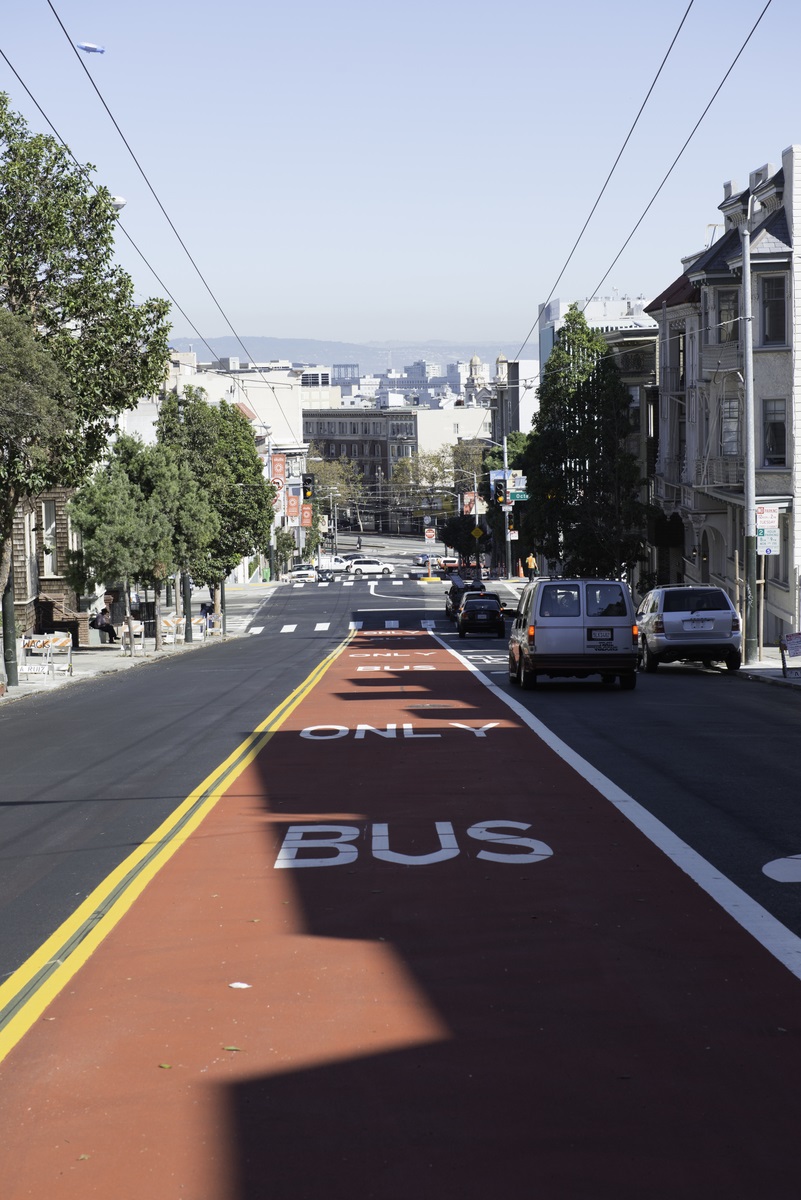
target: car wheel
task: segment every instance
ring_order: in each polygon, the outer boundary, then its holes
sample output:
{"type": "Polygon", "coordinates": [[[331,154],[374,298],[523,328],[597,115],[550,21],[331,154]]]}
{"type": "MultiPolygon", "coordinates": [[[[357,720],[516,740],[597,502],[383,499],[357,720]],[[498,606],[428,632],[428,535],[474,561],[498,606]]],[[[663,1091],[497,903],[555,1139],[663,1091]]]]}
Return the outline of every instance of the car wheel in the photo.
{"type": "Polygon", "coordinates": [[[363,573],[361,569],[358,568],[353,571],[354,575],[361,577],[363,573]]]}
{"type": "Polygon", "coordinates": [[[606,687],[610,687],[614,685],[616,677],[612,675],[604,675],[601,680],[602,686],[606,687]]]}
{"type": "Polygon", "coordinates": [[[742,661],[741,654],[739,651],[733,651],[726,657],[726,666],[729,671],[735,671],[739,669],[742,661]]]}
{"type": "Polygon", "coordinates": [[[536,674],[526,669],[524,655],[521,654],[518,670],[518,683],[522,690],[526,691],[533,690],[536,685],[536,674]]]}
{"type": "Polygon", "coordinates": [[[648,645],[646,637],[642,640],[642,664],[643,668],[646,673],[655,673],[659,664],[659,658],[653,654],[648,645]]]}
{"type": "Polygon", "coordinates": [[[518,683],[516,664],[512,655],[510,652],[508,659],[508,674],[510,683],[518,683]]]}
{"type": "Polygon", "coordinates": [[[388,568],[384,568],[383,570],[382,568],[382,575],[386,576],[390,574],[391,572],[388,568]]]}
{"type": "Polygon", "coordinates": [[[619,679],[621,690],[635,690],[637,683],[637,675],[636,671],[627,671],[620,674],[619,679]]]}

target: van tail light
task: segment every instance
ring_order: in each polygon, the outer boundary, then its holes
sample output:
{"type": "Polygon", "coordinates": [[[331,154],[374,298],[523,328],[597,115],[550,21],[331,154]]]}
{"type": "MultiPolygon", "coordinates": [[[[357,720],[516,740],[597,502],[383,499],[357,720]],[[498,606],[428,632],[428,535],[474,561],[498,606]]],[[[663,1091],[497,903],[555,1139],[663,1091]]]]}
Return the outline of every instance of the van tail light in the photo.
{"type": "Polygon", "coordinates": [[[664,634],[665,630],[664,625],[664,621],[661,616],[657,616],[654,620],[653,625],[653,632],[656,634],[664,634]]]}
{"type": "Polygon", "coordinates": [[[635,645],[638,643],[639,631],[637,624],[633,624],[631,628],[632,630],[632,640],[635,645]]]}
{"type": "Polygon", "coordinates": [[[732,632],[739,632],[741,627],[739,615],[733,613],[732,618],[732,624],[731,626],[732,632]]]}
{"type": "Polygon", "coordinates": [[[535,639],[535,625],[529,625],[527,633],[528,638],[531,643],[534,643],[535,639]]]}

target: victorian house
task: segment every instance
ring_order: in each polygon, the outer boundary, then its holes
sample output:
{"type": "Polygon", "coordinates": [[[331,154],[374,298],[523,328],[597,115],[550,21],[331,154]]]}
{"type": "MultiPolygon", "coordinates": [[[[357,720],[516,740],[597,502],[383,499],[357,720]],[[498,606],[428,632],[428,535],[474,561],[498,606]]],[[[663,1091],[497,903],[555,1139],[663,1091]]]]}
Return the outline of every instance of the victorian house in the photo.
{"type": "Polygon", "coordinates": [[[683,260],[683,274],[646,308],[659,324],[659,390],[650,433],[657,447],[652,496],[661,513],[652,532],[652,575],[659,583],[700,582],[722,585],[742,610],[744,602],[745,494],[745,439],[744,282],[751,296],[756,503],[779,509],[779,552],[757,559],[765,641],[775,643],[782,634],[799,628],[798,584],[801,561],[801,532],[793,518],[801,451],[801,272],[796,270],[801,239],[794,236],[801,214],[801,146],[792,146],[783,153],[781,169],[766,165],[752,172],[745,191],[728,182],[724,187],[722,233],[705,251],[683,260]],[[751,278],[743,281],[743,234],[746,230],[750,246],[751,278]]]}

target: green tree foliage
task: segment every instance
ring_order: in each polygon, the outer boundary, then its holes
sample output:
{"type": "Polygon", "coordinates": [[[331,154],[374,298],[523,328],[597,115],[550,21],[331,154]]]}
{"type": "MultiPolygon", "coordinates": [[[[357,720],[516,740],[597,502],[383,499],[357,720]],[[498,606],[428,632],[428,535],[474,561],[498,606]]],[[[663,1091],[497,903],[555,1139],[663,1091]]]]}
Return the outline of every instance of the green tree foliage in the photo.
{"type": "Polygon", "coordinates": [[[69,507],[73,522],[82,534],[82,566],[93,578],[110,585],[122,580],[153,587],[156,599],[156,648],[161,648],[160,599],[164,581],[185,563],[189,546],[195,552],[207,545],[217,530],[217,518],[199,489],[186,460],[171,446],[143,444],[138,438],[122,437],[116,441],[107,461],[75,495],[69,507]]]}
{"type": "Polygon", "coordinates": [[[565,572],[582,575],[619,576],[639,560],[648,511],[639,498],[640,473],[637,459],[624,448],[630,428],[629,396],[603,338],[589,329],[582,313],[575,304],[569,309],[555,346],[544,367],[539,393],[540,407],[533,424],[523,462],[530,500],[524,523],[524,537],[552,561],[561,561],[565,572]]]}
{"type": "Polygon", "coordinates": [[[432,512],[437,511],[445,493],[454,493],[454,466],[453,447],[445,443],[437,452],[423,452],[397,461],[394,466],[390,485],[393,499],[413,510],[432,512]]]}
{"type": "Polygon", "coordinates": [[[242,559],[267,548],[274,517],[275,488],[264,478],[262,462],[257,452],[251,424],[235,407],[223,402],[218,406],[208,404],[202,388],[186,388],[181,396],[169,395],[163,401],[157,426],[159,441],[176,449],[183,456],[217,520],[211,541],[202,548],[196,544],[190,548],[186,565],[196,582],[212,585],[218,585],[242,559]]]}
{"type": "Polygon", "coordinates": [[[484,552],[488,545],[488,537],[484,532],[480,538],[473,536],[476,527],[474,517],[467,515],[451,517],[443,523],[439,531],[439,535],[444,544],[451,548],[465,560],[475,559],[478,567],[478,555],[484,552]]]}
{"type": "Polygon", "coordinates": [[[15,510],[22,501],[48,488],[58,461],[59,447],[70,431],[76,418],[72,391],[68,381],[48,351],[35,337],[28,322],[0,308],[0,549],[0,592],[5,585],[11,557],[11,537],[15,510]]]}
{"type": "MultiPolygon", "coordinates": [[[[77,486],[102,455],[118,415],[158,388],[163,379],[168,357],[168,303],[157,298],[135,303],[132,280],[112,262],[115,215],[108,190],[92,186],[89,167],[80,167],[52,136],[30,134],[24,120],[10,109],[8,97],[0,92],[0,307],[27,320],[36,338],[44,344],[67,381],[72,404],[60,431],[52,430],[58,446],[35,466],[26,494],[33,494],[42,487],[77,486]]],[[[7,576],[0,573],[0,591],[7,576]]]]}

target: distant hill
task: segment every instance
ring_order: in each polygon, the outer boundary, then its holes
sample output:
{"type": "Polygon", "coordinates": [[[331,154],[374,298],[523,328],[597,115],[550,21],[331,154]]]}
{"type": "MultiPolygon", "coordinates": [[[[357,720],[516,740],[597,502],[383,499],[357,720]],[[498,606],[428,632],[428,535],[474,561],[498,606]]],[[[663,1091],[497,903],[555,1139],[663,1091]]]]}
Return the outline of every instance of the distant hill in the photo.
{"type": "MultiPolygon", "coordinates": [[[[470,359],[474,354],[493,367],[497,357],[501,352],[511,359],[519,351],[519,343],[465,343],[437,341],[415,343],[393,342],[360,344],[299,338],[243,337],[247,354],[233,336],[207,339],[217,358],[234,356],[260,362],[287,359],[295,363],[333,367],[333,363],[357,363],[362,374],[381,373],[390,368],[400,370],[418,360],[425,360],[439,364],[444,369],[447,363],[470,359]]],[[[210,358],[206,344],[192,339],[174,338],[170,344],[177,350],[194,350],[202,363],[210,358]]],[[[524,357],[536,357],[537,347],[533,343],[524,350],[524,357]]]]}

